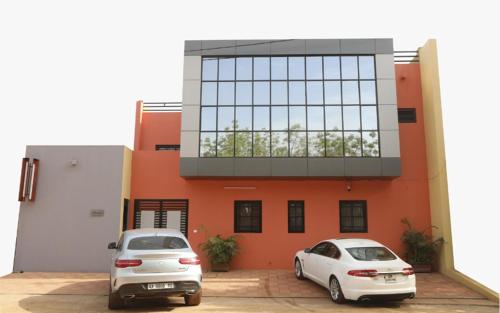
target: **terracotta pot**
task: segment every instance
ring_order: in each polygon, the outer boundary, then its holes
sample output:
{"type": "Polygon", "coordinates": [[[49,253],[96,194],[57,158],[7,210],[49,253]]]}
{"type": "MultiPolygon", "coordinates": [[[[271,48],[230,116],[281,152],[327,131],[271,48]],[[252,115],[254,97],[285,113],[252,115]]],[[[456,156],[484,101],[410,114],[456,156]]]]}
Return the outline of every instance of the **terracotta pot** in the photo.
{"type": "Polygon", "coordinates": [[[428,273],[432,272],[432,265],[430,264],[416,264],[412,265],[413,269],[414,269],[415,273],[428,273]]]}
{"type": "Polygon", "coordinates": [[[214,272],[228,272],[230,268],[229,264],[225,263],[221,263],[217,264],[212,263],[211,266],[211,270],[214,272]]]}

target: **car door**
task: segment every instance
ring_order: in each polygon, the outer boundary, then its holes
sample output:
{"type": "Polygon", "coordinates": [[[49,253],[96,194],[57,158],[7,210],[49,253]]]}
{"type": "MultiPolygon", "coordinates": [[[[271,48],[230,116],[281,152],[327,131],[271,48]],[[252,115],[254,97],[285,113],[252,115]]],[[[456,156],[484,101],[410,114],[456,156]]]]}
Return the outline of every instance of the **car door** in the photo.
{"type": "Polygon", "coordinates": [[[318,259],[316,266],[317,272],[317,277],[321,285],[328,287],[330,275],[335,272],[335,269],[338,268],[338,264],[339,260],[338,259],[340,254],[338,248],[332,243],[328,242],[325,248],[322,252],[318,259]]]}
{"type": "Polygon", "coordinates": [[[307,253],[303,261],[303,270],[309,278],[317,282],[321,281],[318,279],[319,272],[317,268],[317,264],[321,261],[320,259],[327,248],[328,242],[321,242],[315,246],[311,249],[310,253],[307,253]]]}

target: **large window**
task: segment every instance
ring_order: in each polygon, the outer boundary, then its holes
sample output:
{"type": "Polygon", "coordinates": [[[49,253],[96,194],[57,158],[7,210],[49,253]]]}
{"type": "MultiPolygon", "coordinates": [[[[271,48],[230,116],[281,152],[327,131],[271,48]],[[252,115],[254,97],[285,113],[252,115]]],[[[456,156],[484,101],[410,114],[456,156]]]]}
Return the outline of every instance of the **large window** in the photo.
{"type": "Polygon", "coordinates": [[[339,202],[340,210],[340,233],[357,232],[367,232],[367,202],[363,200],[342,200],[339,202]]]}
{"type": "Polygon", "coordinates": [[[375,63],[373,54],[361,56],[314,56],[204,57],[202,63],[200,157],[379,157],[379,141],[376,88],[375,63]]]}
{"type": "Polygon", "coordinates": [[[304,233],[304,218],[305,214],[304,209],[304,201],[300,200],[300,201],[295,200],[291,201],[288,201],[288,233],[304,233]]]}
{"type": "Polygon", "coordinates": [[[234,232],[239,233],[258,233],[262,232],[262,205],[261,201],[235,201],[234,224],[234,232]]]}

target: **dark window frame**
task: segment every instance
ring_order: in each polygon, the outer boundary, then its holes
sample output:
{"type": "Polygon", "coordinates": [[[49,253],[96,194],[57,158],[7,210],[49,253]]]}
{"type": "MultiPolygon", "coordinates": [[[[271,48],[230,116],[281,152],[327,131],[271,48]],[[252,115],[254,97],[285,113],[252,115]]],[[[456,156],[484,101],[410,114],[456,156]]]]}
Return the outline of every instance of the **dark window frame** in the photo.
{"type": "Polygon", "coordinates": [[[155,146],[155,150],[158,151],[179,151],[180,149],[180,144],[156,144],[155,146]]]}
{"type": "Polygon", "coordinates": [[[398,117],[398,123],[416,123],[417,121],[417,117],[416,108],[399,108],[397,109],[398,117]]]}
{"type": "MultiPolygon", "coordinates": [[[[288,203],[288,233],[305,233],[305,201],[303,200],[289,200],[288,203]],[[301,204],[302,214],[297,216],[297,211],[292,217],[291,210],[292,209],[291,205],[298,205],[296,204],[301,204]],[[296,220],[298,217],[302,217],[302,221],[301,225],[297,226],[297,222],[296,220]],[[293,219],[295,219],[295,228],[292,227],[292,223],[291,223],[293,219]]],[[[297,207],[295,207],[296,211],[297,207]]]]}
{"type": "Polygon", "coordinates": [[[262,233],[262,200],[234,200],[234,233],[262,233]],[[239,211],[245,203],[251,205],[252,212],[250,214],[251,221],[250,230],[243,230],[239,227],[241,227],[240,222],[238,219],[239,215],[239,211]],[[255,218],[258,217],[258,225],[253,225],[253,218],[255,218]],[[255,214],[253,211],[256,210],[258,214],[255,214]]]}
{"type": "Polygon", "coordinates": [[[367,206],[367,200],[339,200],[339,219],[340,233],[367,233],[368,231],[367,206]],[[353,213],[354,205],[362,205],[363,223],[364,225],[361,227],[356,227],[352,224],[354,224],[354,218],[353,213]],[[343,221],[342,208],[345,206],[350,206],[350,225],[343,225],[343,221]]]}

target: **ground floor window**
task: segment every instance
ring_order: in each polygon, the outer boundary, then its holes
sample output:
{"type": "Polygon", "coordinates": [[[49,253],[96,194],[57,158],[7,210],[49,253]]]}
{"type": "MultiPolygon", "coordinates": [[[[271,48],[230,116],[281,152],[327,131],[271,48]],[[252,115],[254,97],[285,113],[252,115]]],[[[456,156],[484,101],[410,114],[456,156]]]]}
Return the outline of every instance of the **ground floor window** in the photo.
{"type": "Polygon", "coordinates": [[[179,230],[188,238],[188,199],[137,199],[134,203],[134,228],[170,228],[179,230]]]}
{"type": "Polygon", "coordinates": [[[239,233],[262,233],[262,201],[246,201],[236,200],[234,206],[234,232],[239,233]]]}
{"type": "Polygon", "coordinates": [[[367,202],[364,200],[339,200],[340,222],[340,232],[344,233],[355,232],[367,232],[367,202]]]}
{"type": "Polygon", "coordinates": [[[303,233],[305,229],[304,224],[304,215],[305,217],[304,208],[304,200],[289,200],[288,203],[288,233],[303,233]]]}

